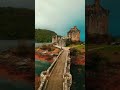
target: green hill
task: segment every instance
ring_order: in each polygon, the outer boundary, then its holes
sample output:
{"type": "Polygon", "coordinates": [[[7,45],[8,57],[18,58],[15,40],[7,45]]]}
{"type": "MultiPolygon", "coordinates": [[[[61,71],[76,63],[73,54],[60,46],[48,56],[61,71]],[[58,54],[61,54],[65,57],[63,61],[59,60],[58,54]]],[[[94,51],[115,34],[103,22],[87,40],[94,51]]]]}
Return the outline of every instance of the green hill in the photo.
{"type": "Polygon", "coordinates": [[[30,39],[34,39],[34,29],[35,19],[35,15],[34,10],[24,8],[20,8],[4,7],[0,7],[0,39],[19,39],[23,38],[30,39]]]}
{"type": "Polygon", "coordinates": [[[47,42],[51,42],[52,40],[52,36],[58,35],[54,32],[49,30],[43,29],[36,29],[35,32],[35,40],[38,44],[38,41],[40,43],[47,42]]]}

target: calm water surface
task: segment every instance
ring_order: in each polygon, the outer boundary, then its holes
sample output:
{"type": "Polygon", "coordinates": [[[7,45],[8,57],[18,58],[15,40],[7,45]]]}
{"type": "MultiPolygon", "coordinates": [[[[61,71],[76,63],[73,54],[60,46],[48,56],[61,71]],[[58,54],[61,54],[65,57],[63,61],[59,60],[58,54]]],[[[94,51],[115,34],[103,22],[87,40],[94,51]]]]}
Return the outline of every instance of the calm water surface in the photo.
{"type": "Polygon", "coordinates": [[[44,45],[48,45],[52,43],[35,43],[35,47],[38,47],[44,45]]]}
{"type": "MultiPolygon", "coordinates": [[[[19,41],[17,40],[0,40],[0,51],[3,50],[5,50],[11,48],[17,47],[19,45],[19,41]]],[[[29,47],[29,45],[34,45],[34,41],[32,40],[27,40],[25,41],[29,47]]]]}
{"type": "Polygon", "coordinates": [[[34,90],[34,86],[30,84],[26,83],[22,81],[13,81],[1,78],[0,79],[0,90],[34,90]]]}

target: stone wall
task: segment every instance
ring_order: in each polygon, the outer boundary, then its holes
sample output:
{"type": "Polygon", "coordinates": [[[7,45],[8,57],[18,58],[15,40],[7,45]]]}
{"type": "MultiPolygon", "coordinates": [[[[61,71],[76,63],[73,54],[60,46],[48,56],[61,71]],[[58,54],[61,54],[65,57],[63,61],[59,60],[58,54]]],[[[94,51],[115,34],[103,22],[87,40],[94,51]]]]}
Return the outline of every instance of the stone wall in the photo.
{"type": "Polygon", "coordinates": [[[66,46],[66,43],[67,39],[63,37],[57,36],[58,35],[52,37],[52,43],[62,47],[66,46]]]}
{"type": "Polygon", "coordinates": [[[72,29],[68,32],[68,36],[72,42],[79,42],[80,40],[80,32],[75,25],[74,28],[70,28],[72,29]]]}
{"type": "Polygon", "coordinates": [[[76,42],[80,41],[80,33],[78,32],[71,32],[73,33],[69,33],[68,36],[70,36],[72,42],[76,42]]]}

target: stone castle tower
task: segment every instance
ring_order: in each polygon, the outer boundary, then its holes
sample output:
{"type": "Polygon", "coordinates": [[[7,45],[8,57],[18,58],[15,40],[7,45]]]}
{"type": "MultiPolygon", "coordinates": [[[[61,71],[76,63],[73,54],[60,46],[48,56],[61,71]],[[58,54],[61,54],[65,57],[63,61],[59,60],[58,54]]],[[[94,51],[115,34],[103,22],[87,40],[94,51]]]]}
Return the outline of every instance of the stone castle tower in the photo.
{"type": "Polygon", "coordinates": [[[74,27],[70,29],[70,30],[67,34],[67,36],[62,37],[64,36],[57,36],[59,35],[53,36],[52,37],[52,43],[56,45],[64,47],[65,46],[66,46],[68,41],[76,42],[80,42],[80,29],[79,31],[75,25],[74,27]]]}
{"type": "Polygon", "coordinates": [[[74,27],[70,29],[70,30],[67,34],[71,41],[74,42],[79,42],[80,40],[80,32],[76,26],[74,26],[74,27]]]}
{"type": "Polygon", "coordinates": [[[92,5],[87,5],[86,8],[86,26],[87,34],[100,34],[101,35],[109,33],[108,32],[108,21],[109,11],[108,10],[103,8],[100,4],[100,0],[95,0],[95,3],[92,5]]]}

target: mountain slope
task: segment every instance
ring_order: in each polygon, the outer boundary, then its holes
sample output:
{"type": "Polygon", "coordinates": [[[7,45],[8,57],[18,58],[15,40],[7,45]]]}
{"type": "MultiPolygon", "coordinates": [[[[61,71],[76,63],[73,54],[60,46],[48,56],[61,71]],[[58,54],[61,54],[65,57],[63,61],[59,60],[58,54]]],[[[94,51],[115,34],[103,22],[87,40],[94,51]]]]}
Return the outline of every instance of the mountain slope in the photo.
{"type": "Polygon", "coordinates": [[[19,8],[5,7],[0,7],[0,32],[1,30],[0,35],[0,39],[19,39],[23,38],[30,39],[34,39],[34,31],[35,15],[34,10],[27,9],[23,8],[19,8]]]}
{"type": "Polygon", "coordinates": [[[47,42],[51,42],[52,40],[52,36],[58,35],[54,32],[49,30],[41,29],[36,29],[35,32],[35,41],[40,43],[47,42]]]}

